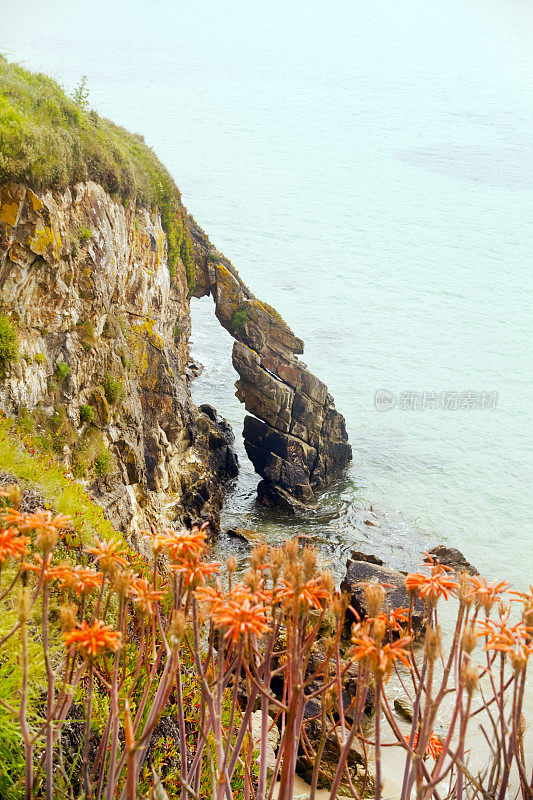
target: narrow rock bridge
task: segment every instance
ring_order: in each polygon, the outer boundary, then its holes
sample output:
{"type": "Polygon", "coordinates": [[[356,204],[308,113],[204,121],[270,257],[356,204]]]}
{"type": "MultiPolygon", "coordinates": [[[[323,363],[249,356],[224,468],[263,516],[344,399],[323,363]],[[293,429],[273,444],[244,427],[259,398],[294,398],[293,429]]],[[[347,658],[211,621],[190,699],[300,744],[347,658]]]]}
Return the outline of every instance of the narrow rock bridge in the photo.
{"type": "Polygon", "coordinates": [[[190,228],[194,246],[196,277],[195,297],[211,295],[215,303],[215,313],[221,324],[235,338],[232,359],[239,376],[236,395],[251,415],[244,418],[244,443],[246,451],[256,471],[263,478],[258,486],[258,497],[263,504],[280,507],[294,513],[312,503],[315,489],[328,485],[336,479],[352,458],[344,418],[337,410],[325,384],[311,373],[297,355],[303,353],[303,341],[295,336],[277,312],[265,303],[258,300],[246,286],[231,263],[212,247],[206,234],[191,221],[190,228]]]}

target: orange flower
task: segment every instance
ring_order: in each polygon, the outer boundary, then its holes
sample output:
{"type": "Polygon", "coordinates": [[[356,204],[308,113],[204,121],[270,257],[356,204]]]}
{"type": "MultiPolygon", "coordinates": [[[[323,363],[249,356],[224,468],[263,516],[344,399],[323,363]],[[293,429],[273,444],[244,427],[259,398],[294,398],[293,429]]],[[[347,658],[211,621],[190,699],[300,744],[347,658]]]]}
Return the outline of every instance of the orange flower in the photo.
{"type": "Polygon", "coordinates": [[[181,573],[185,580],[185,586],[197,585],[205,583],[214,574],[218,573],[222,562],[214,562],[210,563],[202,562],[198,556],[190,556],[187,558],[181,558],[170,564],[169,568],[172,572],[181,573]]]}
{"type": "Polygon", "coordinates": [[[193,593],[198,600],[208,603],[210,607],[210,611],[213,612],[220,604],[224,603],[225,599],[219,582],[217,580],[217,587],[216,589],[210,586],[201,586],[193,593]]]}
{"type": "Polygon", "coordinates": [[[368,626],[366,622],[356,624],[353,629],[352,641],[353,647],[351,654],[351,661],[368,660],[371,668],[375,675],[387,681],[390,676],[395,661],[399,660],[410,669],[409,653],[405,648],[411,641],[411,637],[407,636],[390,643],[383,644],[381,639],[377,640],[367,632],[368,626]]]}
{"type": "Polygon", "coordinates": [[[43,578],[44,582],[59,579],[61,569],[67,567],[71,566],[67,564],[60,565],[57,567],[51,567],[51,552],[46,556],[46,560],[44,563],[42,558],[38,555],[35,556],[36,564],[28,563],[23,563],[21,568],[27,571],[31,571],[39,574],[43,573],[43,578]],[[44,571],[43,568],[43,563],[44,565],[44,571]]]}
{"type": "Polygon", "coordinates": [[[3,526],[0,531],[0,563],[2,563],[9,557],[19,559],[27,553],[27,546],[31,540],[27,537],[21,536],[16,528],[12,527],[4,528],[3,526]]]}
{"type": "Polygon", "coordinates": [[[322,587],[320,578],[315,578],[307,581],[299,586],[295,586],[285,579],[281,579],[282,587],[278,596],[282,598],[283,603],[285,607],[289,606],[294,599],[298,605],[306,606],[309,608],[322,609],[322,600],[329,599],[330,595],[329,591],[322,587]]]}
{"type": "Polygon", "coordinates": [[[60,588],[66,589],[70,591],[74,591],[79,595],[94,590],[102,585],[103,574],[93,569],[83,567],[79,565],[72,568],[67,564],[62,564],[57,568],[57,576],[60,580],[60,588]]]}
{"type": "Polygon", "coordinates": [[[479,625],[477,631],[477,636],[485,637],[486,641],[484,649],[487,651],[492,650],[507,653],[513,661],[515,656],[528,659],[530,654],[531,633],[533,629],[521,621],[512,626],[508,624],[510,616],[510,606],[499,605],[499,621],[488,619],[479,625]]]}
{"type": "Polygon", "coordinates": [[[160,600],[164,596],[164,592],[151,589],[148,580],[143,578],[138,578],[133,585],[133,600],[140,612],[151,615],[155,612],[154,604],[160,600]]]}
{"type": "Polygon", "coordinates": [[[45,551],[51,550],[57,542],[59,531],[71,525],[71,518],[64,515],[56,515],[54,518],[51,511],[46,511],[39,509],[32,513],[25,514],[23,520],[16,522],[20,531],[27,531],[34,530],[37,535],[37,545],[45,551]]]}
{"type": "MultiPolygon", "coordinates": [[[[432,732],[431,732],[425,752],[424,759],[431,755],[436,762],[443,751],[443,745],[440,739],[432,732]]],[[[418,731],[415,733],[413,745],[416,750],[418,742],[419,736],[418,731]]],[[[405,737],[405,741],[409,742],[409,737],[405,737]]]]}
{"type": "Polygon", "coordinates": [[[102,620],[96,620],[91,626],[85,621],[76,624],[76,627],[64,636],[65,645],[77,649],[84,658],[90,659],[94,658],[106,650],[114,652],[120,648],[121,644],[121,636],[120,632],[114,631],[111,626],[103,624],[102,620]]]}
{"type": "Polygon", "coordinates": [[[18,527],[20,523],[24,521],[24,515],[15,508],[9,508],[1,514],[0,513],[0,518],[8,525],[15,525],[18,527]]]}
{"type": "Polygon", "coordinates": [[[470,595],[478,604],[483,606],[487,615],[503,593],[507,591],[512,585],[504,581],[489,583],[486,578],[482,578],[475,576],[470,577],[471,588],[470,595]]]}
{"type": "Polygon", "coordinates": [[[374,622],[378,621],[383,623],[390,631],[400,631],[402,628],[402,624],[408,621],[409,617],[407,608],[399,607],[387,613],[382,611],[377,617],[368,619],[369,622],[374,622]]]}
{"type": "Polygon", "coordinates": [[[458,587],[458,583],[446,576],[451,570],[426,554],[431,570],[429,577],[423,573],[411,573],[406,576],[405,583],[408,593],[418,593],[418,597],[431,604],[435,604],[441,595],[447,600],[450,594],[453,594],[458,587]]]}
{"type": "Polygon", "coordinates": [[[127,562],[124,556],[127,552],[120,541],[116,540],[108,540],[110,541],[95,539],[96,547],[86,547],[87,551],[95,556],[100,567],[104,573],[112,573],[117,565],[126,566],[127,562]]]}
{"type": "Polygon", "coordinates": [[[206,548],[206,534],[205,530],[208,524],[204,524],[200,529],[196,525],[189,531],[178,532],[171,529],[164,529],[163,534],[153,538],[159,550],[163,549],[167,551],[171,559],[176,560],[191,557],[196,557],[202,554],[206,548]]]}
{"type": "Polygon", "coordinates": [[[218,595],[214,590],[209,593],[205,590],[200,594],[200,598],[212,603],[210,613],[216,628],[227,629],[223,637],[230,640],[233,645],[242,637],[246,638],[253,634],[261,637],[269,628],[266,612],[264,605],[257,602],[247,586],[241,583],[236,585],[225,598],[218,595]]]}

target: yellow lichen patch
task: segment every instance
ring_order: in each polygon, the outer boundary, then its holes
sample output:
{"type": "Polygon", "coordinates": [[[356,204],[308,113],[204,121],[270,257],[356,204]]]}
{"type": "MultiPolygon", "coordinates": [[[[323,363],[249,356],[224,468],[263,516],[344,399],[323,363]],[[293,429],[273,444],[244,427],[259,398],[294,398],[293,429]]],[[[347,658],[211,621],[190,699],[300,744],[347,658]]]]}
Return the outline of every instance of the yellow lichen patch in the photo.
{"type": "Polygon", "coordinates": [[[55,242],[55,238],[53,232],[50,227],[45,226],[45,227],[35,230],[34,236],[28,236],[27,245],[32,251],[38,255],[44,255],[44,254],[49,246],[54,246],[55,242]]]}
{"type": "Polygon", "coordinates": [[[43,204],[42,199],[35,194],[31,189],[27,189],[27,195],[32,204],[33,209],[36,213],[38,211],[42,208],[43,204]]]}
{"type": "Polygon", "coordinates": [[[6,203],[0,207],[0,220],[5,223],[6,223],[12,227],[15,227],[17,219],[19,209],[19,205],[16,201],[11,203],[6,203]]]}
{"type": "Polygon", "coordinates": [[[27,246],[37,255],[44,256],[50,246],[51,247],[55,258],[59,258],[59,250],[62,246],[62,242],[59,233],[55,234],[51,228],[47,226],[39,227],[39,222],[35,229],[33,236],[28,237],[27,242],[27,246]]]}
{"type": "Polygon", "coordinates": [[[0,191],[0,221],[14,227],[16,226],[19,210],[22,204],[22,201],[18,199],[10,185],[4,185],[0,191]]]}

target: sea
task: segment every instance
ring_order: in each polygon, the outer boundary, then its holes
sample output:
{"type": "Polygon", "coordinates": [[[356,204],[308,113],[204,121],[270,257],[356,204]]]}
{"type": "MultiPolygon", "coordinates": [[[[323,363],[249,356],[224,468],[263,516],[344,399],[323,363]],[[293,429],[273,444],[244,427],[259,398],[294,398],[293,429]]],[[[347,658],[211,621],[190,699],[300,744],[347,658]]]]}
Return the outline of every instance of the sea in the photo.
{"type": "Polygon", "coordinates": [[[273,543],[299,533],[317,544],[323,561],[341,578],[346,558],[353,548],[378,555],[394,567],[407,570],[419,565],[424,551],[440,544],[459,548],[481,572],[523,588],[533,582],[531,411],[531,305],[533,178],[533,7],[530,0],[185,0],[0,0],[0,51],[10,59],[53,76],[70,92],[86,75],[91,105],[102,115],[144,136],[173,174],[188,209],[258,297],[274,305],[305,344],[304,363],[327,384],[347,422],[354,462],[337,483],[321,493],[308,515],[292,518],[259,507],[254,496],[257,479],[242,447],[243,408],[235,397],[230,336],[217,324],[211,299],[193,300],[191,351],[205,369],[191,387],[196,403],[212,403],[233,426],[242,469],[225,502],[220,548],[240,547],[225,532],[234,527],[256,530],[273,543]]]}

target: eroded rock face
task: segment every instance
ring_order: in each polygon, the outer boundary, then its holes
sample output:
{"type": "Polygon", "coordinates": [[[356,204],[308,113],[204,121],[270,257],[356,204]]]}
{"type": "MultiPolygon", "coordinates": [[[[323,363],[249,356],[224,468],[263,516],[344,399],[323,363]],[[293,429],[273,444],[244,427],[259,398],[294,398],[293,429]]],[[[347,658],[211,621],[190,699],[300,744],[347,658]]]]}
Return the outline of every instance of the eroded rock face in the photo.
{"type": "Polygon", "coordinates": [[[246,451],[256,471],[263,478],[258,487],[258,497],[264,504],[280,506],[293,513],[313,501],[315,489],[331,483],[351,460],[352,452],[348,440],[344,418],[335,408],[334,402],[325,384],[312,374],[297,356],[303,352],[303,342],[295,336],[274,309],[257,299],[244,284],[231,264],[212,248],[206,234],[191,222],[197,277],[196,296],[213,295],[216,317],[236,340],[233,347],[233,364],[240,377],[236,384],[237,396],[251,416],[245,417],[244,440],[246,451]]]}
{"type": "Polygon", "coordinates": [[[188,342],[190,327],[188,288],[183,264],[171,281],[167,263],[167,241],[158,215],[113,201],[101,187],[89,181],[64,192],[37,194],[25,186],[12,184],[0,186],[0,311],[18,322],[19,358],[8,366],[0,380],[0,408],[9,415],[23,410],[59,417],[68,433],[63,454],[67,465],[83,473],[82,453],[95,446],[108,448],[112,456],[108,472],[91,487],[115,525],[132,534],[148,526],[209,520],[214,531],[218,530],[224,483],[238,472],[231,430],[211,407],[195,408],[187,386],[188,342]],[[80,419],[80,407],[91,406],[94,417],[89,421],[80,419]]]}

